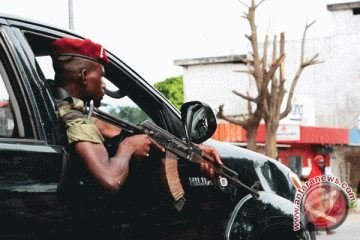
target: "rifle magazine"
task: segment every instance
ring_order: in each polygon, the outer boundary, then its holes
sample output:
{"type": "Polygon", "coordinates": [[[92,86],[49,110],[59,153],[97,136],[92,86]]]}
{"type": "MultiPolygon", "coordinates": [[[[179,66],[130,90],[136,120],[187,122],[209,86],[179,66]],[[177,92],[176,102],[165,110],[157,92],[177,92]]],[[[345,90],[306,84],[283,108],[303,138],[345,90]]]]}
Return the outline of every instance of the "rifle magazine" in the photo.
{"type": "Polygon", "coordinates": [[[166,157],[161,160],[161,164],[160,171],[161,179],[166,190],[171,196],[173,198],[174,204],[177,210],[180,211],[184,204],[184,190],[182,186],[179,178],[178,169],[178,165],[177,156],[173,153],[167,150],[165,156],[166,157]],[[178,204],[179,202],[183,202],[182,204],[178,204]]]}

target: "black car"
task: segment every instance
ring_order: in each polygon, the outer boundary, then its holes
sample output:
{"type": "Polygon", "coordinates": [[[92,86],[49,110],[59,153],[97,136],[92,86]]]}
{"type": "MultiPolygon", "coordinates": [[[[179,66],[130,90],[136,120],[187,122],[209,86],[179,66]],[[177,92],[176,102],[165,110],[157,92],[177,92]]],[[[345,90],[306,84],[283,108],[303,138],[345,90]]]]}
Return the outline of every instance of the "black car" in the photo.
{"type": "MultiPolygon", "coordinates": [[[[0,108],[0,237],[5,238],[31,238],[64,236],[74,230],[74,222],[72,213],[60,200],[57,189],[69,161],[61,118],[55,103],[54,94],[49,83],[54,76],[50,55],[50,44],[61,37],[84,38],[73,32],[7,14],[0,14],[0,89],[1,93],[0,108]]],[[[127,200],[123,202],[122,231],[142,232],[144,238],[185,239],[263,239],[267,238],[286,239],[315,239],[313,231],[309,231],[309,227],[303,220],[301,230],[293,232],[294,212],[294,201],[297,190],[296,185],[297,177],[285,166],[274,160],[247,150],[209,139],[201,144],[215,147],[220,154],[224,164],[238,173],[240,182],[258,191],[259,197],[253,196],[245,189],[230,183],[223,185],[216,179],[210,180],[200,175],[199,165],[178,158],[178,171],[185,194],[186,201],[180,212],[174,209],[173,203],[165,196],[156,165],[160,160],[153,159],[154,166],[138,166],[136,174],[130,177],[123,190],[127,200]],[[141,169],[142,167],[154,168],[150,175],[141,169]]],[[[118,97],[110,101],[117,106],[130,106],[139,110],[152,122],[179,138],[184,140],[185,134],[181,114],[170,102],[133,70],[112,53],[107,51],[110,63],[106,68],[107,87],[118,97]]],[[[107,147],[111,148],[111,139],[107,147]]]]}

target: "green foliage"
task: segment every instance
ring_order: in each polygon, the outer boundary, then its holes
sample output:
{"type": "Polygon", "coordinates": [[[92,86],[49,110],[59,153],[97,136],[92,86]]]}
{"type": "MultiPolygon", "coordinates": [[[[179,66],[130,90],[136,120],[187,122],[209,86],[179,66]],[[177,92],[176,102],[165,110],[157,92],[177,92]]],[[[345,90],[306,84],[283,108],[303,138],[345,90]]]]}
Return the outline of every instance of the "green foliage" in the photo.
{"type": "MultiPolygon", "coordinates": [[[[355,203],[357,202],[354,201],[349,203],[349,208],[352,209],[355,207],[355,203]]],[[[352,190],[355,196],[357,196],[357,188],[352,188],[352,190]]]]}
{"type": "Polygon", "coordinates": [[[183,75],[178,77],[167,78],[166,80],[154,84],[154,87],[159,91],[176,107],[180,110],[181,107],[184,102],[183,83],[183,75]]]}
{"type": "Polygon", "coordinates": [[[139,108],[137,107],[118,107],[116,108],[111,108],[109,112],[110,114],[119,118],[123,120],[133,124],[136,125],[146,120],[152,121],[148,115],[139,108]]]}

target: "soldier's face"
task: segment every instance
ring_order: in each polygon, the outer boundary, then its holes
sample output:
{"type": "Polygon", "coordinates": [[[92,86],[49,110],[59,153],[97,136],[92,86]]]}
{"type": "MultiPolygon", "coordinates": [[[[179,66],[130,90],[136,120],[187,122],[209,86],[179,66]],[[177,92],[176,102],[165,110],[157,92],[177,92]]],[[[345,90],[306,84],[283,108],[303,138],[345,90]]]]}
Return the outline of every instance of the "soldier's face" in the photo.
{"type": "Polygon", "coordinates": [[[96,63],[92,69],[88,72],[87,76],[87,80],[86,95],[93,100],[94,100],[94,105],[99,108],[102,99],[105,94],[104,90],[106,86],[103,80],[103,78],[105,74],[104,66],[100,63],[96,63]]]}

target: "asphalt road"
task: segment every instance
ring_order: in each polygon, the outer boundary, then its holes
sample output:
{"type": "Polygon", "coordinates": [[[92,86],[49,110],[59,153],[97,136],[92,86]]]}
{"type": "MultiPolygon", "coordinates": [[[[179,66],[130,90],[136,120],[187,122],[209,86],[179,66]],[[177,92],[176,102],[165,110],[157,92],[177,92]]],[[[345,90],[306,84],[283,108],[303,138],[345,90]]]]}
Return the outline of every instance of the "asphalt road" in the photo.
{"type": "Polygon", "coordinates": [[[321,232],[321,235],[317,235],[317,240],[360,240],[360,213],[352,212],[350,212],[346,220],[341,226],[333,230],[337,232],[336,233],[332,235],[326,235],[326,232],[321,232]]]}

